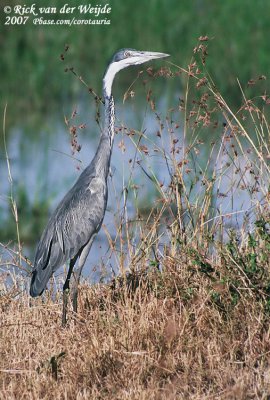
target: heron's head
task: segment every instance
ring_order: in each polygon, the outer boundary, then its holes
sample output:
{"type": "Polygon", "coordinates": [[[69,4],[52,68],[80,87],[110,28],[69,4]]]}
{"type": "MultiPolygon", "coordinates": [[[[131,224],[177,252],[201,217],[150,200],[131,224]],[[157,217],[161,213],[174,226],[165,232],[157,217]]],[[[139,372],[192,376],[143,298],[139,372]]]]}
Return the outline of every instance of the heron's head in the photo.
{"type": "Polygon", "coordinates": [[[156,52],[144,51],[139,51],[132,49],[126,48],[128,49],[122,49],[116,52],[112,58],[105,73],[103,81],[105,93],[109,96],[111,95],[111,88],[113,80],[117,72],[127,67],[134,65],[138,65],[155,59],[168,57],[170,54],[156,52]]]}

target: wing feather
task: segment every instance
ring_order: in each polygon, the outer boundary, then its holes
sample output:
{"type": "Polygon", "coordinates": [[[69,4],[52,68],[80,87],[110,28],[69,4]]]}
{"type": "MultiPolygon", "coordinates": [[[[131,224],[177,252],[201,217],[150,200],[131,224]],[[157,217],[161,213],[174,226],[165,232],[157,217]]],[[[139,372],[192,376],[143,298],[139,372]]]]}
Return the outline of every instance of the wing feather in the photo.
{"type": "Polygon", "coordinates": [[[33,274],[31,284],[30,294],[34,297],[40,295],[46,286],[48,281],[57,268],[64,264],[68,260],[74,258],[88,242],[95,233],[99,230],[102,223],[107,203],[107,185],[105,180],[95,176],[88,177],[88,182],[85,177],[83,172],[78,181],[66,195],[50,218],[41,238],[36,251],[33,274]]]}

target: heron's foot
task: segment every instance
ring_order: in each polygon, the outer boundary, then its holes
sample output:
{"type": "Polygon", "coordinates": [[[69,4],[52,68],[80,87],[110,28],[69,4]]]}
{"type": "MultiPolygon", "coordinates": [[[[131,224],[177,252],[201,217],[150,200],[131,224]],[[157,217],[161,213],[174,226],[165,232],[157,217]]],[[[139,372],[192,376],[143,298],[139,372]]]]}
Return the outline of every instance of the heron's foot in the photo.
{"type": "Polygon", "coordinates": [[[63,290],[63,302],[62,319],[62,327],[65,327],[67,322],[67,312],[68,300],[70,291],[69,288],[67,288],[63,290]]]}

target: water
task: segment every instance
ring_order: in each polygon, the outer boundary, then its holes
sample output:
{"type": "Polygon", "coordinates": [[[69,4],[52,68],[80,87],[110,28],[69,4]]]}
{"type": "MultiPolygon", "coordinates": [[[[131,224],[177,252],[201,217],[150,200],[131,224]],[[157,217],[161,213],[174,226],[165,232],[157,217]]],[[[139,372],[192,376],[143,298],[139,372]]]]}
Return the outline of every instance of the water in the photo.
{"type": "MultiPolygon", "coordinates": [[[[148,176],[153,176],[166,187],[171,179],[163,154],[155,150],[160,146],[170,155],[171,145],[171,138],[166,127],[160,139],[156,134],[159,128],[157,119],[144,99],[140,102],[129,101],[124,104],[116,102],[116,128],[124,126],[135,131],[144,132],[148,139],[142,138],[140,145],[147,146],[149,153],[139,152],[135,144],[139,137],[138,133],[129,137],[124,130],[116,134],[111,164],[111,174],[108,180],[109,186],[109,198],[103,226],[95,240],[82,274],[92,282],[105,279],[114,272],[119,273],[119,262],[116,251],[112,252],[110,246],[110,239],[115,240],[122,216],[125,220],[124,199],[125,188],[128,188],[127,211],[128,218],[132,219],[136,213],[136,208],[151,207],[155,197],[155,185],[148,176]]],[[[65,124],[63,115],[58,113],[41,121],[38,128],[33,129],[27,118],[24,125],[12,127],[8,133],[8,150],[15,194],[19,187],[23,187],[32,205],[38,199],[49,199],[52,211],[94,156],[99,141],[100,129],[95,122],[95,108],[88,110],[84,104],[77,107],[78,116],[70,123],[78,125],[86,122],[86,129],[78,130],[78,141],[82,148],[79,154],[75,154],[76,159],[71,157],[70,134],[65,124]]],[[[216,162],[216,170],[221,171],[221,179],[217,180],[213,193],[216,194],[213,207],[221,213],[215,212],[215,218],[222,218],[223,224],[228,228],[241,227],[246,217],[252,222],[253,205],[262,200],[262,195],[255,192],[252,200],[247,191],[240,190],[242,181],[236,173],[237,169],[244,172],[246,159],[239,157],[236,164],[229,167],[225,166],[231,162],[230,156],[222,154],[216,162]],[[236,182],[229,191],[232,181],[236,182]]],[[[3,150],[2,149],[0,167],[0,201],[2,211],[8,211],[7,197],[10,190],[10,184],[3,150]]],[[[23,253],[32,260],[38,240],[37,236],[32,243],[23,246],[23,253]]],[[[190,196],[190,202],[196,204],[196,199],[203,190],[199,179],[190,196]]],[[[157,108],[159,114],[168,109],[168,99],[165,95],[160,97],[157,108]]],[[[197,166],[206,163],[208,155],[206,151],[200,153],[195,162],[197,166]]],[[[183,144],[183,135],[180,128],[175,134],[180,148],[183,144]]],[[[180,125],[182,116],[176,111],[171,114],[174,121],[180,125]]],[[[252,184],[252,176],[247,172],[244,178],[246,185],[252,184]]],[[[58,271],[63,280],[63,269],[58,271]]],[[[128,256],[124,262],[128,266],[128,256]]],[[[180,150],[178,161],[182,158],[180,150]]],[[[73,111],[70,106],[68,115],[73,111]]],[[[20,210],[20,217],[25,211],[20,210]]]]}
{"type": "MultiPolygon", "coordinates": [[[[72,157],[69,132],[61,115],[57,114],[44,121],[36,132],[28,132],[30,124],[26,119],[25,125],[11,128],[8,133],[8,154],[10,162],[15,197],[19,187],[23,187],[31,204],[37,199],[49,199],[51,211],[55,208],[59,202],[94,156],[99,141],[100,129],[95,122],[95,109],[86,110],[84,106],[77,106],[77,116],[69,123],[79,125],[86,122],[86,129],[78,129],[78,141],[81,146],[81,151],[72,157]]],[[[161,158],[156,155],[150,158],[136,150],[137,134],[129,138],[123,130],[115,136],[111,165],[111,175],[108,180],[109,186],[109,196],[107,210],[103,223],[106,229],[101,229],[95,240],[83,271],[84,276],[93,281],[100,280],[102,276],[106,275],[105,271],[117,273],[119,268],[117,257],[111,255],[108,234],[114,241],[116,234],[116,229],[120,217],[123,213],[124,199],[124,189],[128,186],[136,186],[139,193],[139,203],[141,198],[146,206],[151,206],[151,195],[154,191],[154,185],[142,170],[141,166],[149,172],[149,164],[160,181],[166,180],[165,171],[160,166],[161,158]]],[[[141,108],[134,108],[134,103],[126,102],[126,104],[116,103],[117,127],[127,126],[137,131],[144,131],[151,142],[140,141],[141,146],[147,144],[149,151],[153,153],[154,142],[158,126],[154,114],[146,112],[147,107],[144,102],[141,108]]],[[[9,205],[7,200],[10,190],[10,185],[4,152],[2,150],[0,168],[1,196],[0,198],[2,213],[7,213],[9,205]]],[[[133,195],[134,191],[130,189],[128,194],[127,209],[128,217],[132,218],[135,214],[136,201],[133,195]]],[[[38,241],[38,236],[33,243],[23,246],[23,254],[33,260],[35,246],[38,241]]],[[[158,105],[162,108],[166,107],[166,100],[162,99],[158,105]]],[[[20,210],[21,216],[25,210],[20,210]]]]}

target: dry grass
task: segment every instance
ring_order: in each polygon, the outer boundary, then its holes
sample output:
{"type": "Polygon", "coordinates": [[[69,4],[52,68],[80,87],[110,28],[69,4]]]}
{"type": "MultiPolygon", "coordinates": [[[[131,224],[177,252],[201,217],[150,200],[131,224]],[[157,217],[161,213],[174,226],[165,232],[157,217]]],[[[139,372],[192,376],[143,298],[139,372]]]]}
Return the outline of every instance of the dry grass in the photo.
{"type": "Polygon", "coordinates": [[[208,276],[198,268],[187,264],[184,259],[174,260],[169,256],[165,261],[167,268],[163,273],[152,271],[138,277],[133,288],[124,281],[113,285],[81,286],[78,315],[69,314],[70,318],[68,328],[60,328],[61,300],[53,301],[48,297],[34,301],[29,305],[29,296],[25,294],[18,299],[1,297],[1,399],[177,399],[268,399],[270,394],[269,345],[269,320],[263,298],[244,287],[238,289],[239,298],[235,304],[233,288],[208,276]]]}
{"type": "MultiPolygon", "coordinates": [[[[57,292],[53,301],[49,292],[41,299],[31,300],[22,285],[1,286],[0,363],[1,399],[138,399],[142,400],[175,399],[238,399],[270,399],[270,344],[269,340],[270,288],[269,167],[270,149],[269,144],[270,132],[266,110],[270,103],[266,92],[248,100],[243,93],[243,104],[234,113],[216,88],[204,69],[207,56],[207,37],[203,37],[194,51],[199,60],[193,60],[186,70],[174,65],[175,71],[163,69],[155,73],[148,68],[149,79],[162,75],[184,80],[186,87],[185,95],[165,117],[156,109],[154,94],[147,89],[147,102],[158,127],[155,140],[150,140],[148,135],[130,130],[121,124],[123,139],[119,146],[124,153],[126,139],[135,144],[136,154],[132,162],[128,187],[123,187],[123,197],[114,203],[120,208],[116,216],[114,239],[106,230],[111,255],[114,259],[122,276],[107,284],[82,285],[79,296],[79,311],[77,315],[70,311],[68,325],[65,329],[61,328],[61,293],[57,292]],[[158,194],[153,209],[146,210],[138,204],[140,187],[133,176],[136,167],[158,194]],[[153,154],[163,162],[163,182],[149,167],[153,154]],[[135,215],[128,216],[127,198],[134,193],[135,215]],[[212,140],[205,143],[204,139],[210,131],[212,140]]],[[[22,256],[19,244],[19,252],[13,254],[11,262],[21,268],[22,256]]],[[[251,83],[260,85],[265,77],[261,77],[251,83]]]]}

